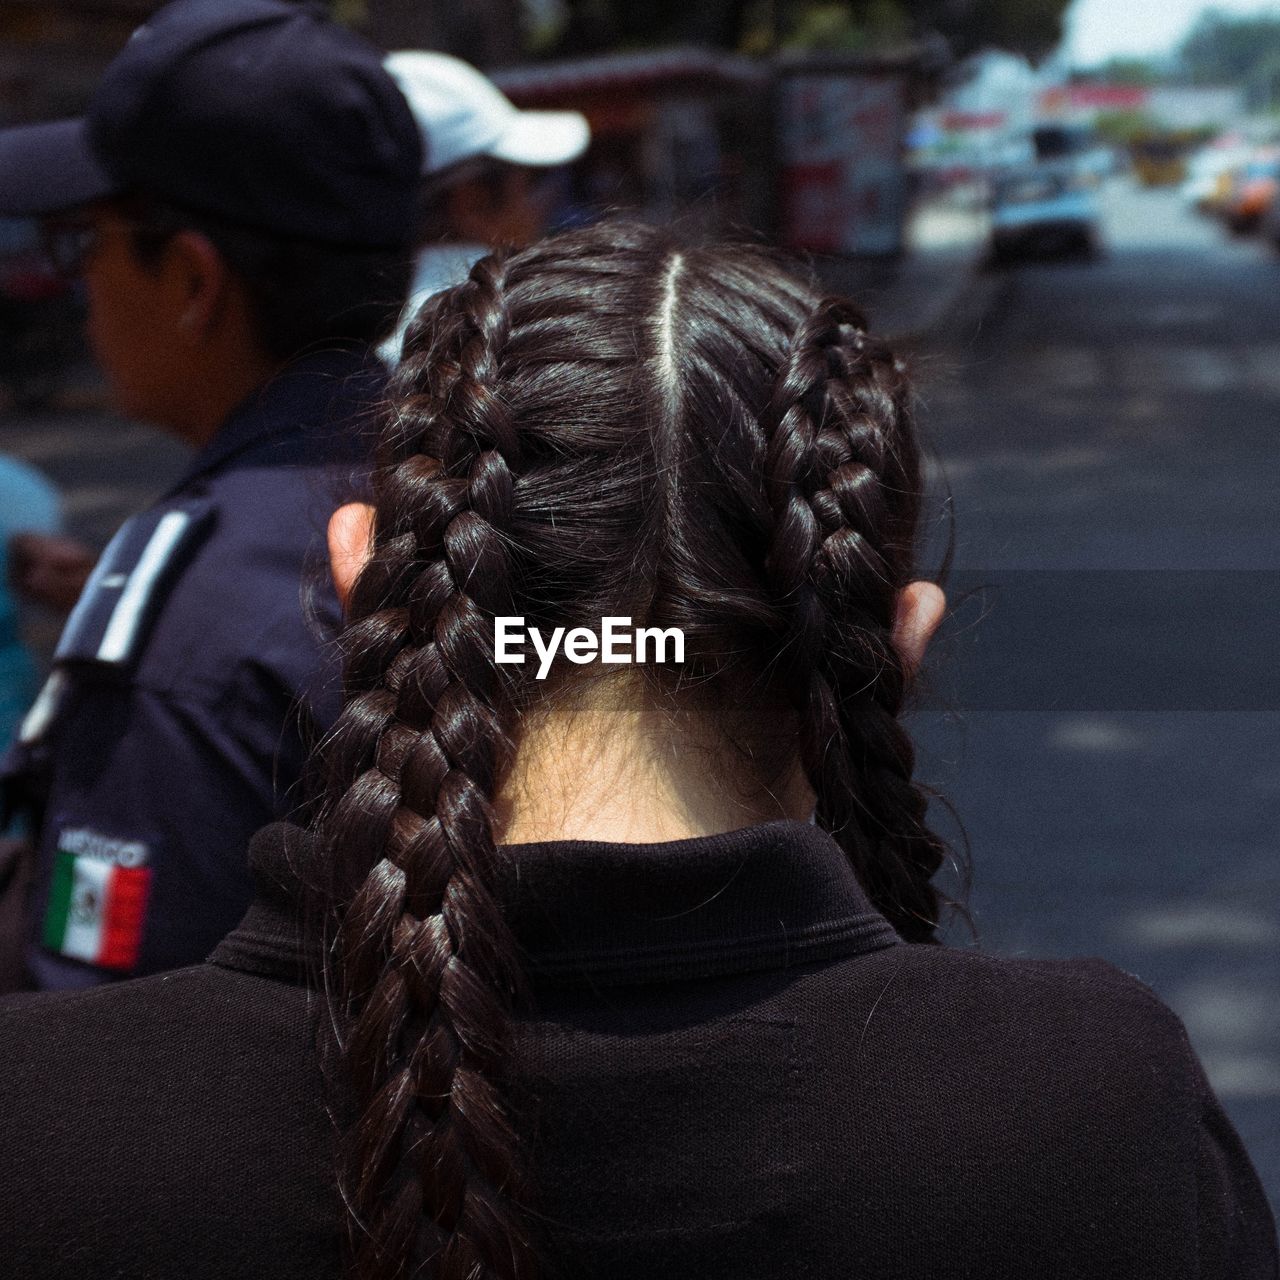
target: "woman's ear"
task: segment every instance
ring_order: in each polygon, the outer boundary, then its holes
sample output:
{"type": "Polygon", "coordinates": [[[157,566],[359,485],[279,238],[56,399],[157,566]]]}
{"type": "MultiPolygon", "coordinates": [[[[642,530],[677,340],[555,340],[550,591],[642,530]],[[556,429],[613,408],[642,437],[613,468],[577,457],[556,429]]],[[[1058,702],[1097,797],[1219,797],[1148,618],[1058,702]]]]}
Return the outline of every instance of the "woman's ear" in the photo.
{"type": "Polygon", "coordinates": [[[374,526],[374,509],[369,503],[347,503],[335,511],[328,524],[327,539],[332,577],[342,609],[346,613],[351,592],[357,578],[371,555],[374,526]]]}
{"type": "Polygon", "coordinates": [[[902,662],[907,677],[911,678],[922,663],[930,641],[945,614],[947,597],[935,583],[918,580],[910,583],[899,593],[892,635],[892,643],[902,662]]]}

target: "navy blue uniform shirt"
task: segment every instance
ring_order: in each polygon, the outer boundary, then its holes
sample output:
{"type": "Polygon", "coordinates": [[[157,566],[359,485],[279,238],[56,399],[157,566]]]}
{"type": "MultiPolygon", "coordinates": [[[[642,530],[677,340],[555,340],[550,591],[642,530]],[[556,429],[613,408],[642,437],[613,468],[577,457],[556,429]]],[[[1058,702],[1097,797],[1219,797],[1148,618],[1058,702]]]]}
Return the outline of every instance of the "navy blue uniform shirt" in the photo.
{"type": "Polygon", "coordinates": [[[307,723],[324,729],[338,709],[337,665],[332,642],[339,616],[323,557],[325,523],[338,501],[350,495],[371,438],[370,419],[384,380],[383,368],[366,355],[332,352],[299,360],[242,404],[195,459],[189,474],[150,510],[126,523],[107,548],[63,633],[51,682],[6,763],[7,783],[32,803],[38,820],[38,868],[27,949],[27,967],[40,988],[84,987],[116,976],[151,973],[199,961],[239,920],[252,896],[244,852],[250,833],[291,807],[306,751],[307,723]]]}

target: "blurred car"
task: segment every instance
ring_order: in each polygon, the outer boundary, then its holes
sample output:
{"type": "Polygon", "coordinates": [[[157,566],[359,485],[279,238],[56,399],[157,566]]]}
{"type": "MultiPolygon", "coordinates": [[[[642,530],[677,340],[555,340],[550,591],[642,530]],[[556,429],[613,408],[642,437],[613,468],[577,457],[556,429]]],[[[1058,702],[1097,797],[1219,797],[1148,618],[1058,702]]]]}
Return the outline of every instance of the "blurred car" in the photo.
{"type": "Polygon", "coordinates": [[[78,351],[82,304],[73,285],[55,272],[43,249],[38,223],[31,219],[0,217],[0,386],[6,389],[12,402],[19,408],[35,408],[44,405],[56,391],[67,365],[78,351]]]}
{"type": "Polygon", "coordinates": [[[1109,146],[1096,144],[1080,154],[1077,158],[1077,164],[1082,172],[1101,182],[1120,173],[1122,169],[1117,152],[1109,146]]]}
{"type": "Polygon", "coordinates": [[[1280,192],[1280,155],[1267,153],[1256,156],[1239,171],[1222,206],[1222,215],[1228,227],[1236,233],[1244,234],[1257,228],[1280,192]]]}
{"type": "Polygon", "coordinates": [[[1190,207],[1204,213],[1220,213],[1233,188],[1236,177],[1248,163],[1252,153],[1238,146],[1228,147],[1210,147],[1197,153],[1188,163],[1188,172],[1181,189],[1182,199],[1190,207]]]}
{"type": "Polygon", "coordinates": [[[1006,172],[993,180],[990,241],[990,259],[1000,263],[1021,256],[1079,253],[1092,254],[1100,248],[1100,222],[1097,198],[1097,179],[1074,163],[1042,163],[1006,172]]]}
{"type": "Polygon", "coordinates": [[[1261,216],[1257,228],[1257,232],[1260,237],[1269,242],[1276,250],[1280,251],[1280,197],[1272,200],[1268,207],[1261,216]]]}

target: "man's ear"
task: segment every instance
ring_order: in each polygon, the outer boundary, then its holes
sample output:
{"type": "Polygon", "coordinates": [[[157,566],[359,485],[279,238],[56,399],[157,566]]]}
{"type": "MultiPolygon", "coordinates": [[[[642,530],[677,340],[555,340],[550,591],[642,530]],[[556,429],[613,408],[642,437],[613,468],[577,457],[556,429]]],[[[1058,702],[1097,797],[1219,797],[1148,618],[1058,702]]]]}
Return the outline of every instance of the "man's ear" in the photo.
{"type": "Polygon", "coordinates": [[[492,221],[495,215],[495,202],[486,184],[481,179],[469,179],[457,183],[447,190],[444,197],[445,211],[452,234],[459,240],[488,245],[492,238],[492,221]]]}
{"type": "Polygon", "coordinates": [[[899,593],[892,635],[892,643],[902,662],[908,679],[913,676],[923,661],[929,643],[946,612],[946,598],[942,590],[934,583],[918,580],[910,583],[899,593]]]}
{"type": "Polygon", "coordinates": [[[374,507],[364,503],[349,503],[336,510],[328,523],[327,538],[331,570],[336,592],[345,614],[350,596],[356,580],[371,555],[374,526],[374,507]]]}
{"type": "Polygon", "coordinates": [[[205,342],[227,302],[232,283],[232,274],[221,254],[210,239],[199,231],[183,230],[174,235],[165,247],[162,267],[172,285],[176,310],[176,321],[180,338],[190,343],[201,344],[205,342]]]}

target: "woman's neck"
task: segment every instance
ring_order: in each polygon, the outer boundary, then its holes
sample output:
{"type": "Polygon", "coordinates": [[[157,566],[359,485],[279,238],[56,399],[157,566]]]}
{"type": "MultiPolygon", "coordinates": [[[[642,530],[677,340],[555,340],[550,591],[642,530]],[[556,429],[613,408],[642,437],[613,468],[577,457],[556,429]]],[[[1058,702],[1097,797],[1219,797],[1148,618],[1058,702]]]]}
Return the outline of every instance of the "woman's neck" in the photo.
{"type": "Polygon", "coordinates": [[[525,719],[514,765],[497,798],[499,838],[504,844],[573,839],[628,843],[650,843],[710,835],[782,818],[807,819],[813,808],[813,793],[795,765],[771,785],[744,747],[704,720],[674,715],[653,707],[618,706],[599,698],[595,703],[525,719]]]}

